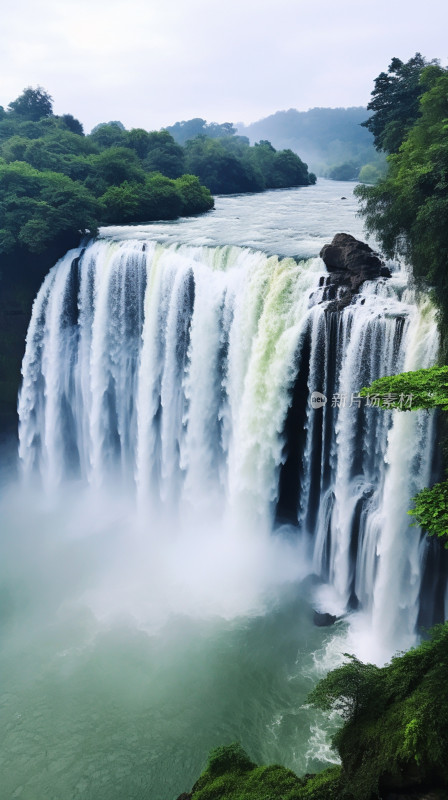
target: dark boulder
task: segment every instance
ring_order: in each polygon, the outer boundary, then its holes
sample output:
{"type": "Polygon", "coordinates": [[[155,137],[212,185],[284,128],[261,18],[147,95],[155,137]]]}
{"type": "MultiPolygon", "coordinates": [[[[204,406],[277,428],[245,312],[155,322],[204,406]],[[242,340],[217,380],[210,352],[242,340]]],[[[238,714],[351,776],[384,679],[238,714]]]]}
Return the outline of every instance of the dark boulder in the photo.
{"type": "Polygon", "coordinates": [[[331,243],[325,245],[320,252],[320,256],[324,262],[329,273],[325,286],[324,299],[330,301],[327,311],[340,310],[351,303],[354,294],[358,292],[360,287],[364,281],[390,277],[391,273],[378,256],[367,244],[346,233],[340,233],[335,235],[331,243]]]}
{"type": "Polygon", "coordinates": [[[331,613],[320,612],[314,609],[313,616],[313,622],[316,627],[328,627],[333,625],[337,621],[338,617],[330,614],[331,613]]]}

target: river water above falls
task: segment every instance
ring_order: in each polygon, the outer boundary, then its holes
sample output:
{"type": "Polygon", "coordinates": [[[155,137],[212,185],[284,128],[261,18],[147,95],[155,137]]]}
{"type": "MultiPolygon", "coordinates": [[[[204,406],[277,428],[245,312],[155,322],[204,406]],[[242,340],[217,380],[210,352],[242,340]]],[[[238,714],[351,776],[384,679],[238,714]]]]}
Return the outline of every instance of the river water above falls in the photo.
{"type": "Polygon", "coordinates": [[[341,230],[363,237],[350,184],[320,181],[315,187],[217,199],[215,211],[201,218],[142,226],[104,229],[99,240],[68,254],[48,275],[37,297],[28,334],[19,407],[22,483],[3,490],[0,582],[4,635],[1,653],[0,723],[5,733],[2,768],[5,796],[36,800],[70,798],[169,800],[192,786],[211,747],[238,739],[256,761],[284,763],[301,773],[318,769],[334,759],[327,742],[334,723],[306,706],[306,695],[316,680],[348,650],[379,661],[414,642],[417,624],[430,622],[440,596],[427,576],[432,554],[426,542],[408,528],[407,510],[411,496],[431,478],[433,416],[379,411],[356,399],[360,388],[379,376],[434,363],[439,342],[433,308],[407,288],[407,275],[395,267],[391,279],[366,282],[355,302],[342,312],[328,313],[319,249],[341,230]],[[345,618],[331,629],[314,627],[310,596],[315,607],[345,618]],[[314,390],[329,397],[324,408],[314,409],[308,400],[314,390]]]}

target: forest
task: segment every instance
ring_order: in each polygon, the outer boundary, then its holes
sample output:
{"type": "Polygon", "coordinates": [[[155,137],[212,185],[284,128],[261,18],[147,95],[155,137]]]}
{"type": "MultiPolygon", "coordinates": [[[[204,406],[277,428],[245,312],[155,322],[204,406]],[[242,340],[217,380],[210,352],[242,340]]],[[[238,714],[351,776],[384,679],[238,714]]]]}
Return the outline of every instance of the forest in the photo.
{"type": "Polygon", "coordinates": [[[70,114],[54,115],[51,96],[43,89],[29,87],[5,109],[0,109],[0,253],[8,254],[20,249],[38,254],[56,245],[60,255],[68,248],[78,243],[81,234],[95,235],[101,225],[138,223],[198,214],[214,208],[212,194],[223,193],[258,192],[265,189],[308,185],[316,181],[299,157],[290,150],[277,151],[265,140],[252,147],[246,138],[237,136],[231,125],[212,126],[180,146],[167,130],[149,132],[138,127],[127,132],[119,121],[98,124],[89,135],[84,135],[82,124],[70,114]]]}

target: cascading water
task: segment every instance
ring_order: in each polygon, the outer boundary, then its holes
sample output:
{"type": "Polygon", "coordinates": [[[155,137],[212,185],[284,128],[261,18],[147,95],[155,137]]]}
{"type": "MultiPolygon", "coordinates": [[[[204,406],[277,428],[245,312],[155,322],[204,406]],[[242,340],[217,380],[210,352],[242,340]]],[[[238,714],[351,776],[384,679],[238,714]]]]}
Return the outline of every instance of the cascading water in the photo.
{"type": "Polygon", "coordinates": [[[381,376],[432,364],[437,354],[438,336],[434,311],[428,301],[417,302],[403,273],[365,284],[353,304],[338,312],[327,308],[323,263],[317,258],[299,262],[237,247],[198,247],[124,239],[90,243],[84,251],[68,253],[48,275],[35,301],[23,365],[23,385],[19,401],[21,462],[27,479],[37,473],[50,492],[70,476],[96,487],[119,481],[131,487],[151,521],[151,514],[197,518],[208,513],[242,535],[288,523],[306,540],[315,573],[323,579],[317,602],[336,613],[362,608],[375,635],[385,642],[386,652],[413,643],[427,546],[415,531],[409,534],[406,512],[411,498],[430,478],[434,421],[431,413],[384,412],[357,398],[360,388],[381,376]],[[315,410],[309,401],[314,390],[327,396],[327,404],[315,410]]]}

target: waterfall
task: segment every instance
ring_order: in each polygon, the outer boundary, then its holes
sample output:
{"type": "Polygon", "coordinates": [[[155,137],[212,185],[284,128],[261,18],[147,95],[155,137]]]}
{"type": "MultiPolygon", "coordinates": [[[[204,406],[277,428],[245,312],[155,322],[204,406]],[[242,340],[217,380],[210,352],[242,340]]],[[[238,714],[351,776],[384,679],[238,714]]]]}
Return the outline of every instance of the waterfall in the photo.
{"type": "Polygon", "coordinates": [[[38,477],[49,492],[73,478],[93,487],[124,484],[148,514],[197,515],[212,513],[243,529],[269,528],[296,533],[307,541],[314,572],[323,580],[320,603],[338,614],[361,609],[368,614],[373,628],[394,642],[400,629],[400,643],[411,643],[417,621],[427,547],[406,516],[411,497],[430,480],[434,427],[433,413],[384,411],[359,400],[359,389],[378,377],[433,364],[437,354],[438,338],[435,312],[428,300],[419,300],[408,287],[405,273],[365,283],[353,303],[341,311],[332,311],[326,302],[325,269],[319,257],[300,262],[234,246],[206,247],[123,239],[90,242],[84,250],[70,251],[48,274],[36,298],[27,337],[19,405],[19,453],[26,481],[38,477]],[[313,392],[320,392],[328,401],[317,409],[309,402],[313,392]]]}

